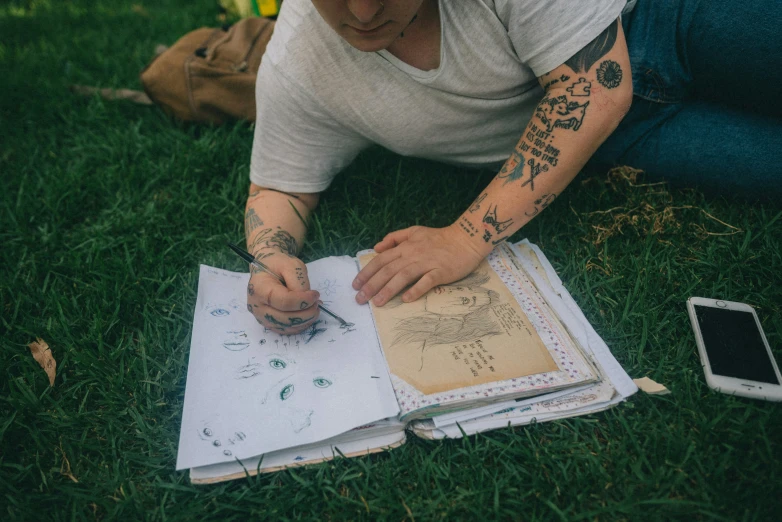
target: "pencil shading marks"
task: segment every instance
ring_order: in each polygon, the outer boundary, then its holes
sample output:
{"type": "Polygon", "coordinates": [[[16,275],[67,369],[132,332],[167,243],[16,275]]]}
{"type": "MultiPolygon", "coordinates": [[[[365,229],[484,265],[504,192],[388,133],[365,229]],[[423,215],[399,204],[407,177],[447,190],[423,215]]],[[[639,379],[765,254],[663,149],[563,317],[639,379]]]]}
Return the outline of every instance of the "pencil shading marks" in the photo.
{"type": "Polygon", "coordinates": [[[243,330],[238,330],[236,331],[230,331],[226,332],[228,337],[226,341],[223,342],[223,347],[230,351],[243,351],[249,347],[250,343],[247,333],[243,330]]]}
{"type": "Polygon", "coordinates": [[[355,324],[353,323],[347,322],[345,323],[340,325],[340,329],[344,330],[343,331],[342,333],[343,335],[347,333],[356,331],[355,327],[354,329],[355,324]]]}
{"type": "Polygon", "coordinates": [[[304,334],[306,338],[304,344],[307,344],[322,333],[327,331],[327,328],[322,328],[317,326],[323,322],[319,320],[314,322],[307,330],[305,330],[304,334]]]}

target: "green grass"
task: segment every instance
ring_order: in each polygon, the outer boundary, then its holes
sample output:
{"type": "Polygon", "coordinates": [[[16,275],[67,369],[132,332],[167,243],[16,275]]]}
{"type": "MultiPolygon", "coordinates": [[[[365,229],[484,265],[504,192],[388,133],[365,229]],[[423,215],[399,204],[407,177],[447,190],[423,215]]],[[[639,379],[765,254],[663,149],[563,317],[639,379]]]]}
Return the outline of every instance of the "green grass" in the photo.
{"type": "MultiPolygon", "coordinates": [[[[3,71],[0,109],[0,519],[300,519],[439,519],[667,520],[671,519],[776,520],[782,497],[782,406],[712,393],[705,384],[685,309],[685,299],[693,294],[749,302],[757,308],[777,360],[782,360],[782,209],[779,204],[750,202],[628,180],[626,176],[578,178],[557,202],[518,234],[541,246],[580,306],[632,377],[650,376],[673,390],[666,398],[640,394],[606,413],[441,442],[416,439],[391,452],[205,487],[190,486],[186,473],[174,471],[199,262],[240,271],[246,268],[225,246],[225,240],[240,240],[252,130],[246,123],[215,128],[175,123],[155,109],[74,97],[66,90],[69,83],[139,88],[137,76],[158,42],[169,42],[193,27],[218,24],[214,0],[166,1],[145,4],[147,17],[132,10],[133,1],[102,2],[29,0],[0,3],[0,65],[3,71]],[[59,366],[54,388],[25,346],[38,336],[49,342],[59,366]]],[[[368,248],[389,231],[413,224],[444,225],[454,220],[491,176],[373,151],[363,155],[326,191],[303,253],[306,260],[368,248]]]]}

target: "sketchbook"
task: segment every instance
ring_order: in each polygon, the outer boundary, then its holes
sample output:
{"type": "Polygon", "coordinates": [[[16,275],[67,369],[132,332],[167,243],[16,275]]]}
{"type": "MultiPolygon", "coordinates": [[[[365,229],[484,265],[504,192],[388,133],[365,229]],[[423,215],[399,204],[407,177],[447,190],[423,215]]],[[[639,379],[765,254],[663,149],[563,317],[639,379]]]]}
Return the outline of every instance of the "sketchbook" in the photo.
{"type": "Polygon", "coordinates": [[[322,461],[338,456],[357,456],[403,445],[407,432],[429,439],[452,438],[510,425],[518,425],[599,411],[620,402],[637,390],[561,284],[550,264],[536,246],[523,242],[516,245],[500,244],[475,272],[459,282],[437,287],[412,304],[396,299],[382,307],[355,304],[351,283],[358,271],[374,254],[368,250],[355,257],[330,257],[307,264],[312,288],[319,290],[324,304],[350,322],[348,328],[323,315],[301,335],[283,336],[265,330],[246,309],[245,294],[249,275],[201,265],[176,469],[189,469],[192,483],[210,483],[322,461]]]}

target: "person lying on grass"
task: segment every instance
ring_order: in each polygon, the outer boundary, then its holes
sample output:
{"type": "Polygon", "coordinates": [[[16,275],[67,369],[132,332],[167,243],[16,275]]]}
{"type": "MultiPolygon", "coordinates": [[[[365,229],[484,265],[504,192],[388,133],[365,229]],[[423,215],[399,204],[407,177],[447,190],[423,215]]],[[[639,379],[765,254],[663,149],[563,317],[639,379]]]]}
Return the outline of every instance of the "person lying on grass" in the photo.
{"type": "Polygon", "coordinates": [[[267,273],[253,272],[248,288],[248,308],[267,329],[284,334],[299,333],[318,318],[318,293],[310,289],[305,265],[295,257],[307,231],[305,223],[334,176],[373,142],[401,154],[473,166],[502,165],[494,179],[449,227],[437,228],[418,226],[390,233],[374,247],[378,254],[353,281],[357,302],[383,305],[404,289],[402,301],[414,301],[436,286],[456,281],[471,273],[492,249],[548,206],[576,175],[629,110],[632,94],[628,53],[619,17],[625,1],[603,0],[577,6],[566,0],[541,2],[540,8],[530,11],[519,1],[353,0],[285,0],[259,72],[256,90],[258,112],[252,153],[251,184],[245,217],[248,250],[285,279],[287,288],[267,273]]]}

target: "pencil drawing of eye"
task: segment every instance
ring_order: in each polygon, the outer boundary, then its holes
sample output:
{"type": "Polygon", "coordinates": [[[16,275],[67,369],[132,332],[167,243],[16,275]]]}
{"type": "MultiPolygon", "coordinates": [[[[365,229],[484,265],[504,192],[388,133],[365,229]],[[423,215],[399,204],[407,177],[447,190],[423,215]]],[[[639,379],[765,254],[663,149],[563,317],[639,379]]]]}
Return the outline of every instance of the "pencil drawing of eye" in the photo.
{"type": "Polygon", "coordinates": [[[276,358],[269,360],[269,364],[273,369],[278,370],[285,369],[287,365],[285,362],[280,359],[276,358]]]}
{"type": "Polygon", "coordinates": [[[325,378],[319,377],[314,379],[313,378],[313,383],[316,387],[321,388],[326,388],[332,385],[332,382],[325,378]]]}
{"type": "Polygon", "coordinates": [[[226,456],[232,456],[232,452],[229,450],[224,450],[223,453],[226,456]]]}
{"type": "Polygon", "coordinates": [[[220,440],[216,440],[214,441],[213,442],[213,446],[218,447],[222,446],[220,440]]]}
{"type": "Polygon", "coordinates": [[[215,308],[217,309],[213,309],[210,313],[212,316],[219,317],[230,315],[229,311],[223,308],[215,308]]]}
{"type": "Polygon", "coordinates": [[[205,436],[210,437],[211,437],[213,433],[211,429],[209,428],[204,428],[202,432],[205,436]]]}
{"type": "Polygon", "coordinates": [[[294,389],[294,385],[292,384],[287,384],[280,392],[280,399],[284,401],[288,399],[293,393],[294,389]]]}

